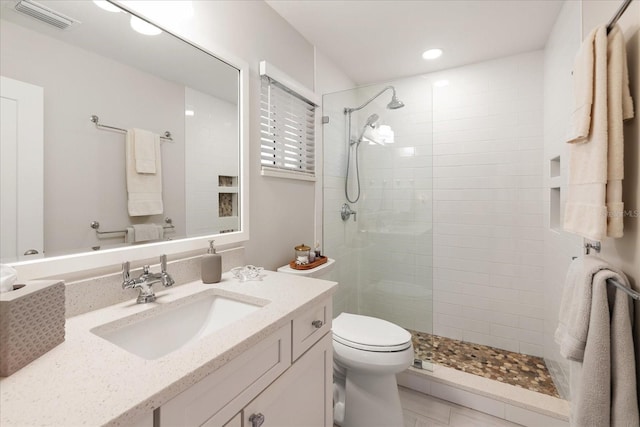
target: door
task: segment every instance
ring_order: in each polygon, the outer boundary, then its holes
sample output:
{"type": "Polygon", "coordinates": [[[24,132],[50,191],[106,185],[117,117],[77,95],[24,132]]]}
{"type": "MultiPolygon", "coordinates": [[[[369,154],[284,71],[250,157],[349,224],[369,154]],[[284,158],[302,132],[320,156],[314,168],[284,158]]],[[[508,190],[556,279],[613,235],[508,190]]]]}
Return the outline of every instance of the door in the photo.
{"type": "Polygon", "coordinates": [[[0,258],[4,263],[43,256],[43,95],[43,88],[16,80],[0,76],[0,159],[1,165],[0,188],[0,258]]]}

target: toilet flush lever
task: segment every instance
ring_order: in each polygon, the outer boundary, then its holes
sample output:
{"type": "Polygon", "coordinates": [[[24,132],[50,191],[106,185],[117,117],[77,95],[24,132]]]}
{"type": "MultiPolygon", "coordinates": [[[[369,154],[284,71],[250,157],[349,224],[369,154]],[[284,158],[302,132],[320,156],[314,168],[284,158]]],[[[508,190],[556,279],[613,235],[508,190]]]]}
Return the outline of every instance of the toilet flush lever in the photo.
{"type": "Polygon", "coordinates": [[[354,217],[354,223],[356,220],[356,216],[357,212],[351,209],[351,207],[346,203],[345,202],[342,206],[341,211],[341,217],[343,221],[347,221],[353,213],[354,217]]]}

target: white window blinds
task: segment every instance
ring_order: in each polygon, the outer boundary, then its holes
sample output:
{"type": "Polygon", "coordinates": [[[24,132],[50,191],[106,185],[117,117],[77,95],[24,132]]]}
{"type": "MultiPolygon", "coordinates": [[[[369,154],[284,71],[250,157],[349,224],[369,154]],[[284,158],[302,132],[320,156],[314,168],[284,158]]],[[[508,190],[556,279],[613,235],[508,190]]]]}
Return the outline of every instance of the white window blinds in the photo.
{"type": "Polygon", "coordinates": [[[263,175],[270,175],[304,179],[313,179],[315,175],[315,104],[308,101],[303,97],[274,79],[267,75],[262,75],[261,88],[261,135],[260,139],[261,153],[261,162],[263,175]]]}

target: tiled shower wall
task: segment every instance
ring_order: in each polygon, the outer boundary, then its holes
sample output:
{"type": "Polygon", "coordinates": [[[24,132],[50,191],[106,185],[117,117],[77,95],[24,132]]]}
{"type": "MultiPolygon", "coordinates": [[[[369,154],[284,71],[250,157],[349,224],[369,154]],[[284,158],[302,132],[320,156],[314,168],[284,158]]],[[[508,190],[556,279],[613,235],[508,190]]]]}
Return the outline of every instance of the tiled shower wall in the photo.
{"type": "Polygon", "coordinates": [[[543,181],[542,177],[543,145],[543,51],[537,51],[436,73],[428,75],[434,83],[433,98],[434,248],[434,334],[539,356],[543,355],[544,308],[543,283],[543,181]]]}

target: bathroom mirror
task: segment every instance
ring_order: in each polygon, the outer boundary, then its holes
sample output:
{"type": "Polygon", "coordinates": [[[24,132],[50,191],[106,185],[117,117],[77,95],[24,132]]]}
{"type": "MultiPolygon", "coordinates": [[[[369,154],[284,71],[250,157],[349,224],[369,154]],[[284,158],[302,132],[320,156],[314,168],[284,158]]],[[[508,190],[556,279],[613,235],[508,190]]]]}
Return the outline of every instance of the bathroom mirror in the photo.
{"type": "Polygon", "coordinates": [[[245,217],[247,197],[246,150],[247,65],[235,59],[221,59],[204,49],[178,37],[123,8],[106,1],[2,1],[0,9],[0,73],[2,77],[2,263],[14,263],[28,276],[39,277],[77,269],[93,268],[161,253],[175,253],[208,246],[205,241],[213,236],[219,245],[248,239],[245,217]],[[135,170],[142,157],[153,171],[135,170]]]}

